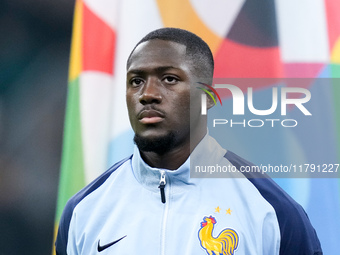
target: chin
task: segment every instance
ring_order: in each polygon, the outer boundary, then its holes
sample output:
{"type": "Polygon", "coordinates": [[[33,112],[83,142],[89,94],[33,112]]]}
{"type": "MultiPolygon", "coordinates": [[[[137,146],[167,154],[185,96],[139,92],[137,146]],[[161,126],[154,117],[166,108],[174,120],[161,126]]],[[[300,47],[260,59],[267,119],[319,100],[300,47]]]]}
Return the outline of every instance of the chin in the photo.
{"type": "Polygon", "coordinates": [[[139,150],[147,152],[154,152],[158,154],[162,154],[166,153],[172,149],[177,145],[177,141],[176,137],[175,132],[170,132],[164,135],[154,136],[143,136],[136,134],[135,133],[134,140],[135,144],[136,144],[139,149],[139,150]]]}

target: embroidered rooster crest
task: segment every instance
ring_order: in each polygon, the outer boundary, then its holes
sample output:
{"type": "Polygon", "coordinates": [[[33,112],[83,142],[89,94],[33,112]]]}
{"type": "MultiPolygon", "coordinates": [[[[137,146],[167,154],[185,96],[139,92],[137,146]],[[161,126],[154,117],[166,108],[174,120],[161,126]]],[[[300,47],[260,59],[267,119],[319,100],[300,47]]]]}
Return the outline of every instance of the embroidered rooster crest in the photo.
{"type": "Polygon", "coordinates": [[[206,250],[209,255],[233,255],[238,245],[239,240],[238,235],[235,230],[229,229],[225,229],[221,231],[219,235],[215,238],[212,234],[214,226],[216,223],[215,217],[209,216],[211,217],[204,217],[201,223],[201,228],[198,233],[201,244],[202,247],[206,250]]]}

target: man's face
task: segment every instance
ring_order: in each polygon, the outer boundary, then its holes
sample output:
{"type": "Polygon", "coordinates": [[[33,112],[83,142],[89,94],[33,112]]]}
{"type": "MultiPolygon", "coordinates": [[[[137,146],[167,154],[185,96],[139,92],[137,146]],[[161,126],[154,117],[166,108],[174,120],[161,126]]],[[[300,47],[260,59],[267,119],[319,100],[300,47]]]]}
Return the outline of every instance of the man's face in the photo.
{"type": "MultiPolygon", "coordinates": [[[[126,97],[130,121],[135,134],[135,141],[141,150],[160,152],[164,152],[177,146],[190,143],[190,89],[197,81],[190,68],[190,62],[186,57],[186,46],[173,42],[161,40],[150,40],[139,45],[132,54],[130,60],[130,64],[127,69],[127,88],[126,97]]],[[[197,103],[200,104],[200,97],[197,96],[197,103]]]]}

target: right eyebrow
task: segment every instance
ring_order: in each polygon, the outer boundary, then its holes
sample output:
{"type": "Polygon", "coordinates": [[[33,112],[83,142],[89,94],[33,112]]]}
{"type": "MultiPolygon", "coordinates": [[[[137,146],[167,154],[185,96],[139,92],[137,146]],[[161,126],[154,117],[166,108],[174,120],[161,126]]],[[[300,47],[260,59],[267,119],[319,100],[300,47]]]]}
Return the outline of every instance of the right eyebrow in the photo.
{"type": "Polygon", "coordinates": [[[129,74],[134,74],[141,75],[145,74],[145,71],[138,69],[133,69],[131,70],[130,70],[126,73],[129,74]]]}

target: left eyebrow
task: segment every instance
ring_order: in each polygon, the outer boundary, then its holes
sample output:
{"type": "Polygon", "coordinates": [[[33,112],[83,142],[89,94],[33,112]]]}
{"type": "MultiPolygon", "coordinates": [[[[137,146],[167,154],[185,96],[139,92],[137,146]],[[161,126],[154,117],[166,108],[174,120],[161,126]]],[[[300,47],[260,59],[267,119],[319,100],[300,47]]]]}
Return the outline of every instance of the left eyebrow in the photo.
{"type": "MultiPolygon", "coordinates": [[[[154,69],[155,72],[160,73],[167,71],[171,69],[177,70],[181,70],[182,69],[172,66],[159,66],[154,69]]],[[[129,70],[128,73],[135,74],[139,74],[137,75],[144,74],[146,71],[142,69],[141,69],[131,69],[133,70],[129,70]]]]}

